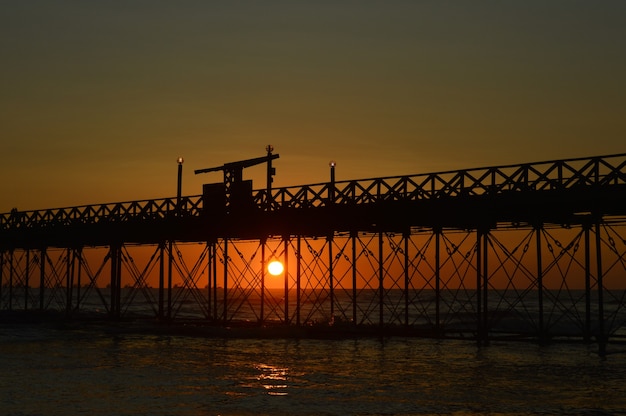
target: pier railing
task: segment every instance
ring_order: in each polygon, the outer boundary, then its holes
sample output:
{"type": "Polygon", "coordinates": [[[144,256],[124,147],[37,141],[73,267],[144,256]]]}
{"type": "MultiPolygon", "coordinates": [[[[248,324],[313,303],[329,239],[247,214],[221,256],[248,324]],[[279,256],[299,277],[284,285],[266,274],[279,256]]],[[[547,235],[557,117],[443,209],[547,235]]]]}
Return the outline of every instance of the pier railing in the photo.
{"type": "MultiPolygon", "coordinates": [[[[265,189],[253,191],[252,199],[259,210],[302,209],[338,205],[353,205],[368,204],[386,201],[412,201],[465,196],[498,195],[511,192],[563,190],[585,187],[600,188],[626,184],[626,153],[612,155],[470,169],[422,174],[321,183],[272,189],[269,199],[265,189]]],[[[52,225],[56,226],[110,222],[130,222],[166,219],[176,215],[189,217],[202,216],[204,203],[202,195],[181,197],[180,202],[176,197],[168,198],[27,211],[14,210],[0,215],[0,230],[38,227],[52,225]]]]}

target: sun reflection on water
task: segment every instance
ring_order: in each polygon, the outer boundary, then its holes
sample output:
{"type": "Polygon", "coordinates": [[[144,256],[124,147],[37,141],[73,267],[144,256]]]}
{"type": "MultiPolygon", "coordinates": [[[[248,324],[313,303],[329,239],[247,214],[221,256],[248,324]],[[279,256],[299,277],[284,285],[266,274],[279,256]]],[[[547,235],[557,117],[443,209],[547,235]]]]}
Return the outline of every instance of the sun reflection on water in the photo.
{"type": "Polygon", "coordinates": [[[264,364],[257,364],[254,368],[261,372],[256,379],[262,383],[262,385],[266,390],[269,395],[278,396],[284,396],[288,395],[287,388],[289,387],[287,383],[289,375],[289,368],[275,366],[264,364]]]}

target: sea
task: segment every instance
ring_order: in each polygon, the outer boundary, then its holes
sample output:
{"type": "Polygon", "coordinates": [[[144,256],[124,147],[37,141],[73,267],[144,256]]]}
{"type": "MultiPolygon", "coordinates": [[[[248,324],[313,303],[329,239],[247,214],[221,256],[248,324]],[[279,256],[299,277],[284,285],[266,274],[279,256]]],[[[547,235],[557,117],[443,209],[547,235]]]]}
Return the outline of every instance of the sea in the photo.
{"type": "Polygon", "coordinates": [[[317,339],[201,336],[111,330],[107,325],[59,325],[31,322],[18,324],[0,324],[0,414],[5,415],[332,415],[531,415],[540,414],[607,415],[626,414],[626,345],[610,343],[606,355],[599,355],[597,343],[559,342],[547,344],[525,341],[503,340],[480,346],[473,340],[453,339],[426,339],[401,336],[317,339]]]}

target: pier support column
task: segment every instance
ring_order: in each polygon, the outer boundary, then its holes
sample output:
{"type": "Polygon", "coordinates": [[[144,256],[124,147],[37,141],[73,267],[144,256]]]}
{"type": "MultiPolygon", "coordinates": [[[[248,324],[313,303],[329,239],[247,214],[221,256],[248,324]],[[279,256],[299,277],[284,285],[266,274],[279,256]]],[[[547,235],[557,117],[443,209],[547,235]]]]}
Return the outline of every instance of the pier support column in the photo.
{"type": "Polygon", "coordinates": [[[483,270],[483,246],[482,248],[483,231],[479,228],[476,232],[476,338],[478,345],[482,344],[483,338],[483,304],[482,300],[483,270]]]}
{"type": "Polygon", "coordinates": [[[590,224],[583,224],[584,230],[584,239],[585,261],[585,325],[583,337],[585,342],[591,342],[591,267],[590,227],[590,224]]]}
{"type": "Polygon", "coordinates": [[[357,310],[357,265],[356,267],[357,258],[356,247],[357,231],[352,231],[351,233],[352,257],[352,316],[354,326],[358,325],[357,310]]]}
{"type": "Polygon", "coordinates": [[[441,267],[440,248],[442,229],[438,227],[434,229],[435,235],[435,327],[437,335],[442,336],[441,319],[440,313],[441,295],[441,291],[440,287],[441,281],[441,267]]]}
{"type": "Polygon", "coordinates": [[[207,319],[210,320],[212,319],[212,280],[214,275],[213,264],[213,260],[215,255],[214,250],[214,245],[210,242],[206,243],[208,259],[207,260],[207,319]]]}
{"type": "Polygon", "coordinates": [[[482,325],[483,332],[482,336],[484,345],[487,345],[489,342],[489,309],[488,305],[489,285],[488,250],[489,252],[490,234],[489,229],[485,229],[483,235],[483,327],[482,325]]]}
{"type": "Polygon", "coordinates": [[[173,269],[172,271],[173,265],[173,244],[172,240],[169,240],[168,245],[168,268],[167,291],[167,319],[172,319],[172,289],[173,269]]]}
{"type": "Polygon", "coordinates": [[[289,243],[290,239],[288,235],[283,236],[284,252],[283,262],[284,266],[284,296],[285,324],[289,324],[290,320],[289,309],[289,282],[288,253],[289,243]]]}
{"type": "Polygon", "coordinates": [[[80,310],[81,296],[82,278],[83,256],[83,247],[79,247],[75,252],[75,262],[77,259],[78,265],[76,272],[76,301],[75,310],[78,311],[80,310]]]}
{"type": "Polygon", "coordinates": [[[24,281],[24,311],[28,310],[29,289],[30,281],[30,249],[26,249],[26,263],[24,281]]]}
{"type": "Polygon", "coordinates": [[[74,250],[71,248],[67,248],[66,267],[66,315],[70,315],[72,311],[73,301],[73,295],[74,273],[74,259],[75,261],[74,250]]]}
{"type": "Polygon", "coordinates": [[[477,230],[476,255],[476,269],[477,273],[476,280],[477,308],[477,340],[479,344],[487,345],[489,342],[489,335],[488,290],[489,286],[488,265],[489,231],[489,227],[482,227],[477,230]]]}
{"type": "Polygon", "coordinates": [[[409,262],[409,258],[408,254],[409,248],[410,230],[403,232],[403,239],[404,245],[403,249],[404,253],[404,262],[403,266],[404,270],[404,311],[405,309],[404,318],[404,323],[407,328],[409,325],[409,295],[410,285],[409,262]]]}
{"type": "Polygon", "coordinates": [[[43,311],[45,307],[45,269],[47,254],[46,248],[42,248],[40,251],[40,271],[39,294],[39,311],[43,311]]]}
{"type": "Polygon", "coordinates": [[[12,310],[13,298],[13,291],[14,269],[14,251],[12,248],[9,253],[9,271],[8,294],[8,310],[10,311],[12,310]]]}
{"type": "Polygon", "coordinates": [[[224,240],[224,262],[223,285],[223,322],[227,322],[227,312],[228,308],[227,304],[228,286],[228,267],[229,263],[228,256],[228,240],[226,237],[224,240]]]}
{"type": "Polygon", "coordinates": [[[301,257],[301,236],[298,234],[296,244],[296,324],[299,326],[301,323],[301,257]]]}
{"type": "Polygon", "coordinates": [[[382,328],[384,325],[384,270],[383,247],[383,232],[379,230],[378,237],[378,269],[379,285],[378,289],[379,301],[379,326],[382,328]]]}
{"type": "Polygon", "coordinates": [[[111,275],[110,288],[110,298],[111,300],[110,311],[112,318],[120,318],[121,314],[121,246],[118,244],[111,244],[110,249],[111,275]]]}
{"type": "Polygon", "coordinates": [[[261,241],[261,269],[260,280],[261,278],[260,285],[260,318],[258,322],[263,323],[264,319],[264,312],[265,290],[265,271],[267,263],[265,257],[265,252],[266,240],[264,237],[261,241]]]}
{"type": "Polygon", "coordinates": [[[158,295],[158,316],[161,321],[165,318],[164,305],[164,293],[165,271],[165,242],[159,242],[159,272],[158,295]]]}
{"type": "Polygon", "coordinates": [[[333,266],[334,262],[333,253],[333,233],[327,237],[329,259],[329,263],[328,267],[329,271],[329,282],[330,304],[330,316],[331,322],[334,321],[334,273],[333,266]]]}
{"type": "Polygon", "coordinates": [[[4,272],[3,274],[4,268],[4,261],[5,251],[3,250],[1,251],[0,252],[0,310],[2,310],[3,309],[2,304],[2,289],[4,285],[3,278],[4,272]]]}
{"type": "Polygon", "coordinates": [[[213,296],[212,298],[213,304],[213,313],[212,318],[214,321],[217,320],[218,313],[217,312],[218,304],[217,293],[218,295],[217,278],[217,241],[211,242],[212,250],[212,261],[211,266],[213,273],[212,272],[213,282],[212,288],[213,292],[213,296]]]}
{"type": "Polygon", "coordinates": [[[595,225],[596,235],[596,251],[597,273],[598,308],[598,327],[597,331],[598,335],[599,351],[600,356],[604,357],[606,354],[606,350],[607,336],[605,332],[604,304],[603,301],[603,279],[602,256],[601,222],[602,218],[598,218],[595,225]]]}
{"type": "Polygon", "coordinates": [[[540,224],[535,226],[536,240],[537,275],[537,286],[539,322],[538,323],[538,335],[540,340],[543,340],[546,336],[545,332],[544,313],[544,299],[543,292],[544,288],[543,279],[542,245],[542,235],[543,225],[540,224]]]}

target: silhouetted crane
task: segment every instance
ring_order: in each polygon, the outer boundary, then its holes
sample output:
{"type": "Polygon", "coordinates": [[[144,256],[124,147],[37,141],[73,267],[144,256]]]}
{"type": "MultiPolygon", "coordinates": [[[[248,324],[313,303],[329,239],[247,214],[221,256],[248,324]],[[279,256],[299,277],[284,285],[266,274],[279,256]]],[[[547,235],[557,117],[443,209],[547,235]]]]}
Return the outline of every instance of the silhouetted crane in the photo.
{"type": "Polygon", "coordinates": [[[273,148],[272,144],[266,147],[267,152],[266,156],[226,163],[224,165],[210,168],[198,169],[193,172],[196,174],[223,171],[224,175],[224,179],[223,184],[216,183],[212,184],[205,184],[203,187],[203,193],[205,200],[205,207],[210,205],[215,208],[223,200],[225,206],[231,207],[236,206],[241,207],[247,205],[247,202],[251,202],[252,192],[252,180],[243,181],[243,169],[265,163],[267,163],[267,189],[265,199],[266,208],[271,205],[271,186],[276,169],[272,167],[272,161],[279,158],[279,154],[272,154],[273,148]]]}

